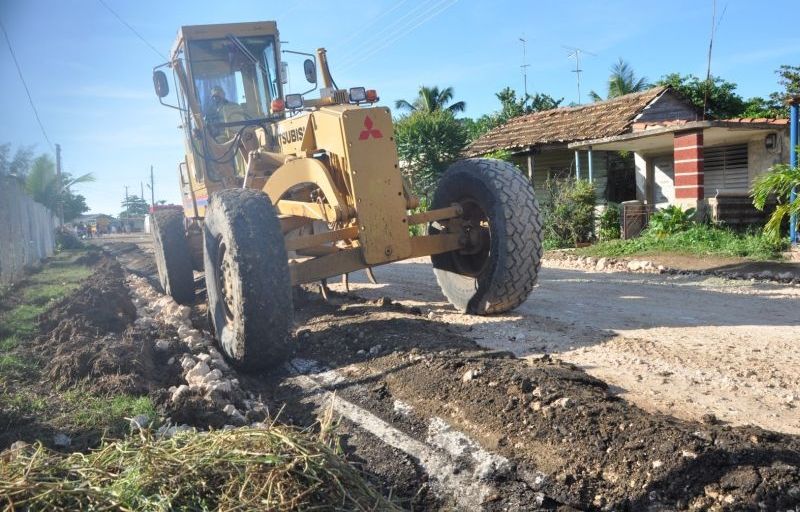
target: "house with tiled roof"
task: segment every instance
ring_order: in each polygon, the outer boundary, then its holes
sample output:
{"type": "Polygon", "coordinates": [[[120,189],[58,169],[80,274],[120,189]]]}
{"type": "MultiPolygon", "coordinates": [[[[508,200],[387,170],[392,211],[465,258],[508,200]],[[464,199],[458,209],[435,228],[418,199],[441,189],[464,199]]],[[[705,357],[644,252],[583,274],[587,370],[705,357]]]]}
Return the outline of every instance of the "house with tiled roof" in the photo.
{"type": "Polygon", "coordinates": [[[538,112],[515,118],[478,138],[464,150],[467,156],[478,156],[502,150],[510,152],[515,163],[528,174],[535,188],[541,192],[548,178],[571,175],[590,180],[595,184],[599,203],[638,200],[651,207],[660,207],[675,203],[702,208],[708,206],[710,215],[716,215],[719,198],[735,198],[748,204],[747,195],[753,179],[774,164],[788,159],[788,137],[786,120],[704,120],[701,112],[669,86],[663,86],[605,101],[538,112]]]}

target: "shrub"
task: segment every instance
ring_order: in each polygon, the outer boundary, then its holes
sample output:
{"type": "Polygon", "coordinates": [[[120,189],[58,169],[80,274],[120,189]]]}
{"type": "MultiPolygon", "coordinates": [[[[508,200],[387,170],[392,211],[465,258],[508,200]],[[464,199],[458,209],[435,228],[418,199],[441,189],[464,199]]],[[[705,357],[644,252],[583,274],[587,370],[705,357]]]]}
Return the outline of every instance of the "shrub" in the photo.
{"type": "Polygon", "coordinates": [[[573,178],[564,179],[548,179],[545,185],[545,196],[549,198],[549,202],[542,204],[542,216],[544,237],[547,241],[545,246],[554,247],[561,247],[574,246],[579,243],[589,241],[593,238],[594,224],[595,192],[594,186],[586,180],[577,180],[573,178]]]}
{"type": "Polygon", "coordinates": [[[609,201],[604,211],[600,216],[599,221],[599,237],[602,241],[619,239],[621,235],[620,220],[620,205],[609,201]]]}
{"type": "Polygon", "coordinates": [[[774,197],[778,204],[764,227],[764,234],[777,241],[781,236],[781,228],[786,218],[793,214],[800,214],[800,199],[790,203],[790,196],[792,189],[800,190],[800,167],[791,167],[785,164],[777,164],[769,169],[767,173],[757,178],[753,186],[753,203],[756,208],[763,211],[770,199],[774,197]]]}
{"type": "Polygon", "coordinates": [[[693,225],[696,212],[696,208],[690,208],[684,211],[679,205],[671,205],[663,209],[656,211],[651,218],[648,229],[650,233],[654,234],[658,237],[665,237],[665,236],[685,231],[693,225]]]}

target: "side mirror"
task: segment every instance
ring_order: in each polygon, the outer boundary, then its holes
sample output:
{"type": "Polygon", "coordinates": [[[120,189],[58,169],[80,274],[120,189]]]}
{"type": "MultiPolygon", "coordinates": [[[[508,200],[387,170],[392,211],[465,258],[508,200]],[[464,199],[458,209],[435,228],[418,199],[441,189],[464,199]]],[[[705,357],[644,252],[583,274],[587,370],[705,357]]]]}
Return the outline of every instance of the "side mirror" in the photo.
{"type": "Polygon", "coordinates": [[[317,82],[316,69],[315,62],[311,59],[305,59],[303,66],[306,79],[309,83],[316,84],[317,82]]]}
{"type": "Polygon", "coordinates": [[[169,87],[166,75],[163,71],[159,70],[155,70],[153,74],[153,81],[156,94],[160,98],[165,98],[169,93],[169,87]]]}
{"type": "Polygon", "coordinates": [[[281,70],[280,71],[281,79],[281,83],[285,85],[286,84],[288,83],[289,67],[287,62],[281,62],[280,65],[281,70]]]}

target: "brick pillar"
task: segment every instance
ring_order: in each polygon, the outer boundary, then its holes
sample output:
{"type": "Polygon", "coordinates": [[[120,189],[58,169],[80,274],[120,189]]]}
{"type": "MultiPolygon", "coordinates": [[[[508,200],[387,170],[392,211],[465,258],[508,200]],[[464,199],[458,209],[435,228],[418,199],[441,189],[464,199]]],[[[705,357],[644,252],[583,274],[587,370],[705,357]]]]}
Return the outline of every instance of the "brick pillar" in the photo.
{"type": "Polygon", "coordinates": [[[703,146],[703,131],[699,130],[674,133],[674,178],[675,202],[686,207],[701,207],[704,200],[704,169],[703,146]]]}

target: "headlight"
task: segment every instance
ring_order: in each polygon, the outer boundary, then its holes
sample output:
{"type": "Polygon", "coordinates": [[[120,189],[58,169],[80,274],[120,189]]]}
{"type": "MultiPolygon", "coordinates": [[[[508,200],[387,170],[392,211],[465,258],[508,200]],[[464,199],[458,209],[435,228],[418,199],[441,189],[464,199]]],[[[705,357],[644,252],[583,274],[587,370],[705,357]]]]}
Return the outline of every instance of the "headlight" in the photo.
{"type": "Polygon", "coordinates": [[[299,109],[303,107],[303,97],[299,94],[290,94],[285,96],[285,104],[286,108],[290,110],[294,110],[299,109]]]}
{"type": "Polygon", "coordinates": [[[349,89],[349,98],[352,103],[358,103],[366,101],[366,91],[364,87],[354,87],[349,89]]]}

